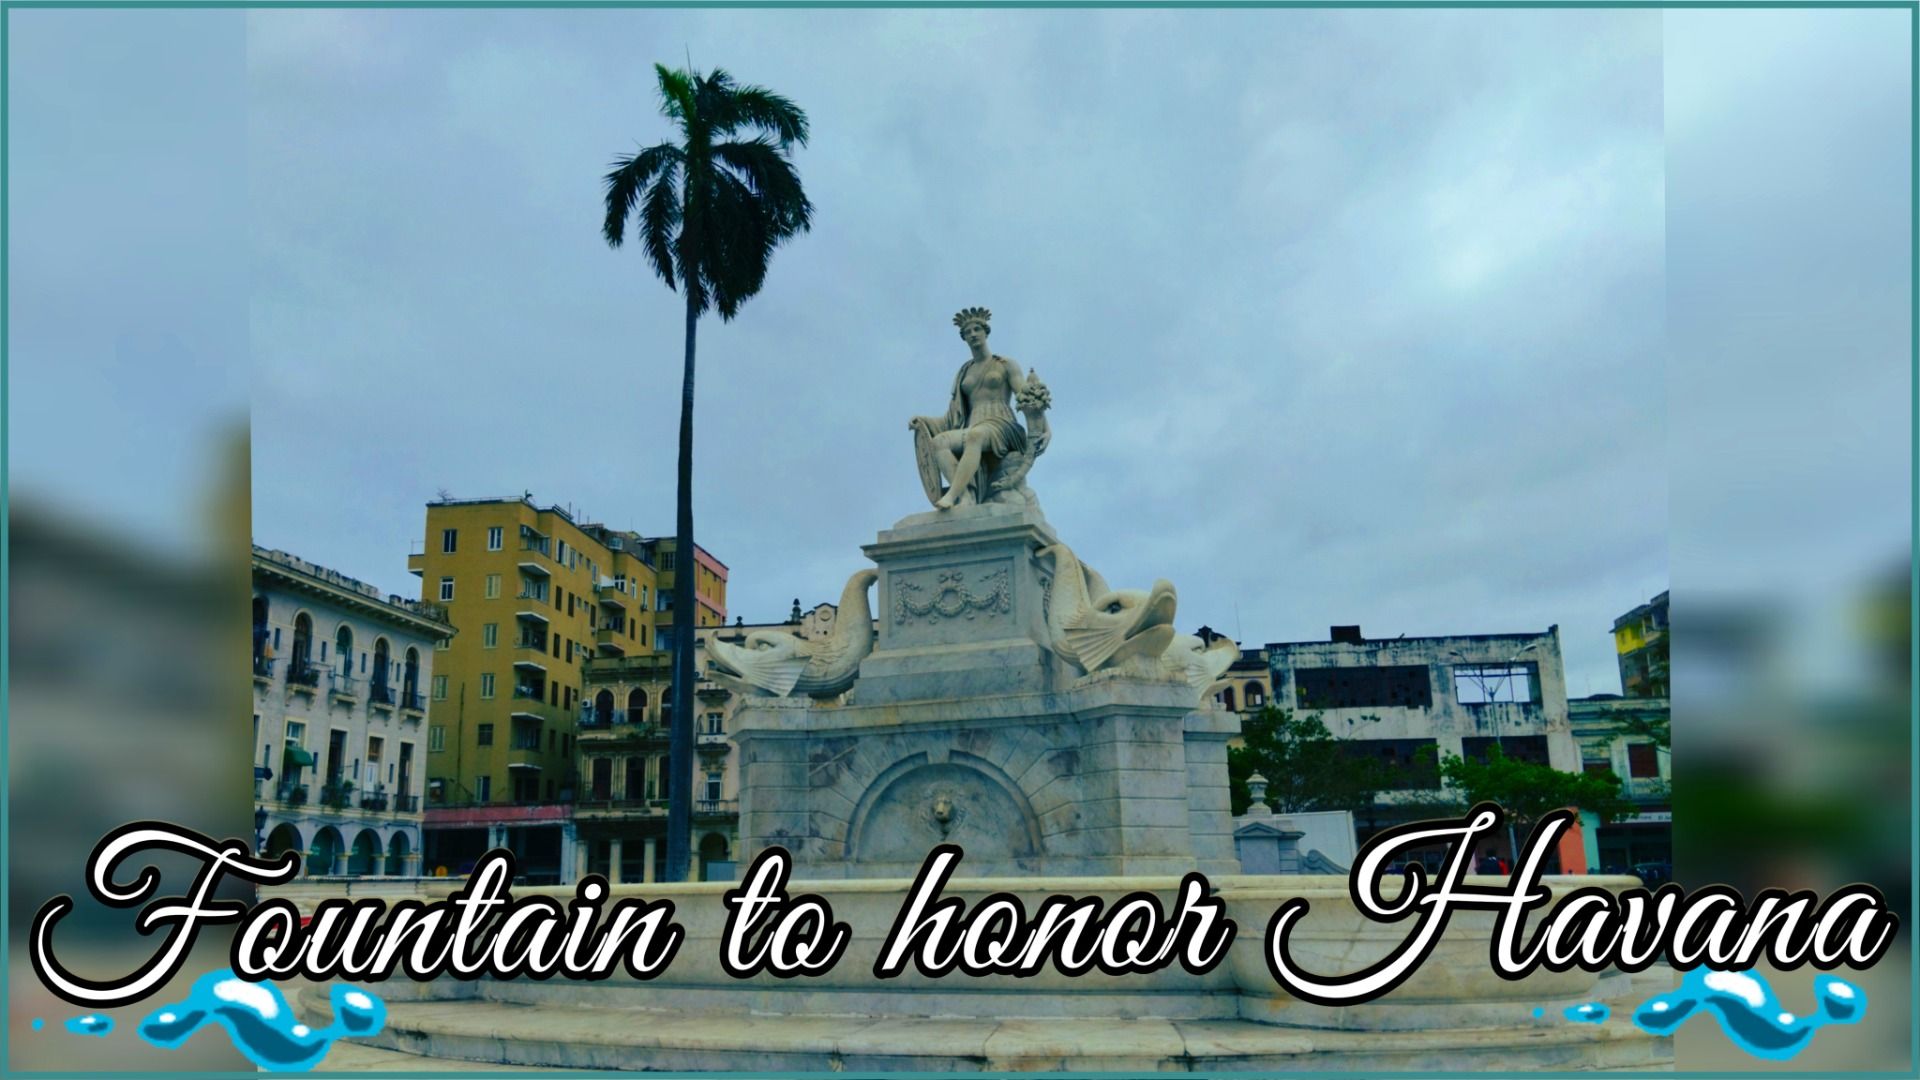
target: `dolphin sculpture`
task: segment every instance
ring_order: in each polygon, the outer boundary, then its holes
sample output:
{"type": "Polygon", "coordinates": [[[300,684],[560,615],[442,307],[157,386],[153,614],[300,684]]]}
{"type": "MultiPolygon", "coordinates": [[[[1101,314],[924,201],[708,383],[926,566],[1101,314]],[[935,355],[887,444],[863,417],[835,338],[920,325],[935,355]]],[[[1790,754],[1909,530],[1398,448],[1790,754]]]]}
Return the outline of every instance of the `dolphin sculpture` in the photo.
{"type": "Polygon", "coordinates": [[[1135,657],[1152,660],[1164,653],[1174,636],[1173,620],[1177,603],[1174,587],[1166,580],[1157,580],[1149,590],[1112,590],[1098,573],[1083,565],[1066,545],[1057,543],[1040,549],[1039,554],[1053,560],[1054,576],[1048,607],[1048,628],[1054,650],[1088,674],[1135,657]]]}
{"type": "Polygon", "coordinates": [[[1186,682],[1202,695],[1214,684],[1239,657],[1240,651],[1236,642],[1224,637],[1216,638],[1210,646],[1194,635],[1177,635],[1159,660],[1162,673],[1172,679],[1186,682]]]}
{"type": "Polygon", "coordinates": [[[757,692],[781,698],[797,692],[816,697],[834,697],[852,687],[860,664],[872,650],[875,639],[868,590],[878,578],[878,571],[866,568],[851,576],[844,588],[832,630],[824,638],[808,639],[787,631],[761,630],[750,633],[741,645],[711,639],[707,644],[707,675],[741,692],[757,692]]]}

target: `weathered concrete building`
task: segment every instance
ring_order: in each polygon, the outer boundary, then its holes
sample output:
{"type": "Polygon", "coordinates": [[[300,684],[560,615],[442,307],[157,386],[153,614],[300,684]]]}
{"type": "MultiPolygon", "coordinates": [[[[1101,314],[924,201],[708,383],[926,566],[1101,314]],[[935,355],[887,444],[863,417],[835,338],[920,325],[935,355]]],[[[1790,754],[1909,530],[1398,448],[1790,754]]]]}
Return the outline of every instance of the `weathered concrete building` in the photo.
{"type": "Polygon", "coordinates": [[[1319,714],[1334,738],[1353,741],[1355,752],[1375,755],[1393,768],[1398,790],[1383,795],[1372,813],[1359,815],[1362,838],[1401,819],[1394,806],[1429,799],[1441,788],[1436,761],[1450,755],[1481,759],[1496,744],[1505,755],[1575,773],[1582,768],[1581,750],[1571,731],[1558,626],[1536,633],[1437,636],[1368,640],[1357,626],[1334,626],[1329,640],[1267,644],[1274,701],[1299,712],[1319,714]]]}
{"type": "Polygon", "coordinates": [[[1670,714],[1669,699],[1599,695],[1569,702],[1570,727],[1581,748],[1584,770],[1591,772],[1610,771],[1622,780],[1622,794],[1637,806],[1634,815],[1598,828],[1593,855],[1601,872],[1633,873],[1646,864],[1671,864],[1672,855],[1671,752],[1652,733],[1667,730],[1670,714]]]}
{"type": "Polygon", "coordinates": [[[1669,693],[1668,593],[1664,591],[1649,601],[1618,617],[1612,627],[1624,696],[1631,697],[1666,699],[1669,693]]]}

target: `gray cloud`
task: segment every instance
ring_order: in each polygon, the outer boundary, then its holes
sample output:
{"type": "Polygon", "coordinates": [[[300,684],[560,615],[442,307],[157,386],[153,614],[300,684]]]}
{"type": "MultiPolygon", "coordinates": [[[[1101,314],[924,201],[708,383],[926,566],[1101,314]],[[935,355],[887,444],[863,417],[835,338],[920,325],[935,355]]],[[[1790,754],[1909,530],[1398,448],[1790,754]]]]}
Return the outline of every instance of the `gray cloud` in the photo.
{"type": "Polygon", "coordinates": [[[1321,636],[1329,623],[1358,621],[1377,634],[1564,628],[1574,690],[1613,688],[1610,618],[1665,586],[1662,321],[1661,25],[1651,13],[1436,12],[841,12],[255,12],[248,17],[256,510],[260,538],[405,590],[403,556],[436,487],[469,496],[530,490],[621,526],[670,531],[680,335],[676,299],[650,279],[637,251],[609,252],[596,236],[600,173],[612,154],[668,135],[655,109],[650,62],[716,64],[788,94],[810,111],[815,140],[798,158],[818,213],[816,230],[780,253],[769,285],[734,324],[703,323],[697,431],[697,532],[733,569],[732,609],[757,619],[833,594],[875,530],[920,507],[903,421],[939,409],[963,352],[947,316],[967,303],[994,308],[996,349],[1038,370],[1055,391],[1055,442],[1032,478],[1053,523],[1115,582],[1176,581],[1186,626],[1207,622],[1253,642],[1321,636]]]}

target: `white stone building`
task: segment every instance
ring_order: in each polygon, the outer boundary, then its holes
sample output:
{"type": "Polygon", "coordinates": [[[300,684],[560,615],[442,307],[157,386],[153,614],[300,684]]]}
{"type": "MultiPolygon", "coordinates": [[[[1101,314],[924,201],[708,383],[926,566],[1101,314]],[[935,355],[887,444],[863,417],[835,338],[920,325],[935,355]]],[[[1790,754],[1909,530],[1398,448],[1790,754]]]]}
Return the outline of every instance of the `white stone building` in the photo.
{"type": "Polygon", "coordinates": [[[418,875],[427,746],[427,707],[434,647],[455,633],[436,606],[380,593],[376,588],[286,553],[254,546],[252,557],[253,756],[258,837],[267,852],[300,851],[306,875],[418,875]]]}

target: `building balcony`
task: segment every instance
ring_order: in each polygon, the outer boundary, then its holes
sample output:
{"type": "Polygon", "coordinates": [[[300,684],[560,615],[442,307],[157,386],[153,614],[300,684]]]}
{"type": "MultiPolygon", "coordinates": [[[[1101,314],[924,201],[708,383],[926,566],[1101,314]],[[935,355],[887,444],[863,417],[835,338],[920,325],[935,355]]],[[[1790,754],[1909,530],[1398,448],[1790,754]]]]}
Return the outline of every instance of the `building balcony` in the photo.
{"type": "Polygon", "coordinates": [[[695,735],[695,749],[704,752],[725,752],[731,745],[730,736],[723,732],[700,732],[695,735]]]}
{"type": "Polygon", "coordinates": [[[273,677],[274,658],[256,654],[252,656],[252,673],[255,681],[262,684],[270,683],[273,677]]]}
{"type": "Polygon", "coordinates": [[[359,804],[362,809],[377,812],[383,812],[387,810],[389,803],[389,796],[383,792],[369,792],[361,795],[359,804]]]}
{"type": "Polygon", "coordinates": [[[509,747],[506,753],[506,764],[509,769],[523,769],[537,771],[542,770],[541,752],[537,746],[528,746],[515,744],[509,747]]]}
{"type": "Polygon", "coordinates": [[[601,627],[596,630],[594,641],[597,648],[605,651],[616,657],[623,657],[630,643],[624,627],[601,627]]]}
{"type": "Polygon", "coordinates": [[[407,569],[416,576],[424,576],[427,556],[423,551],[417,551],[409,554],[407,562],[407,569]]]}
{"type": "Polygon", "coordinates": [[[631,597],[621,589],[611,584],[598,584],[594,588],[595,597],[602,606],[610,609],[626,611],[635,602],[635,598],[631,597]]]}
{"type": "Polygon", "coordinates": [[[398,795],[393,797],[393,809],[396,814],[410,814],[419,812],[420,806],[420,797],[416,795],[398,795]]]}
{"type": "Polygon", "coordinates": [[[542,619],[540,633],[522,633],[514,640],[514,648],[524,650],[531,650],[545,655],[550,646],[550,639],[545,630],[545,623],[542,619]]]}
{"type": "Polygon", "coordinates": [[[305,805],[308,800],[308,788],[306,784],[288,783],[281,783],[276,790],[276,797],[280,802],[290,805],[305,805]]]}
{"type": "Polygon", "coordinates": [[[738,799],[695,799],[693,806],[693,813],[699,817],[738,816],[738,799]]]}
{"type": "Polygon", "coordinates": [[[544,685],[525,683],[515,684],[512,697],[516,699],[529,700],[539,703],[546,701],[546,689],[544,685]]]}
{"type": "Polygon", "coordinates": [[[311,663],[296,657],[289,665],[287,679],[289,688],[297,692],[312,694],[316,692],[321,673],[319,669],[311,663]]]}
{"type": "Polygon", "coordinates": [[[522,573],[543,578],[551,578],[551,572],[537,560],[523,557],[517,564],[518,568],[522,573]]]}
{"type": "Polygon", "coordinates": [[[350,705],[359,703],[361,691],[358,681],[352,676],[336,670],[329,673],[330,684],[328,699],[350,705]]]}
{"type": "MultiPolygon", "coordinates": [[[[526,608],[521,608],[515,612],[516,619],[539,623],[543,628],[550,622],[545,615],[537,611],[526,608]]],[[[544,602],[544,596],[536,597],[523,593],[516,599],[525,602],[537,601],[544,602]]]]}
{"type": "Polygon", "coordinates": [[[349,786],[339,783],[329,783],[322,786],[319,801],[320,805],[334,809],[347,809],[353,805],[353,792],[349,786]]]}
{"type": "Polygon", "coordinates": [[[575,817],[593,820],[663,817],[666,813],[665,800],[637,798],[613,798],[602,795],[579,801],[574,805],[575,817]]]}
{"type": "Polygon", "coordinates": [[[422,695],[417,689],[404,689],[400,696],[400,708],[403,713],[418,715],[423,715],[426,710],[426,705],[422,695]]]}
{"type": "Polygon", "coordinates": [[[391,710],[394,705],[394,693],[390,685],[383,679],[376,679],[370,683],[368,691],[369,700],[373,707],[391,710]]]}

